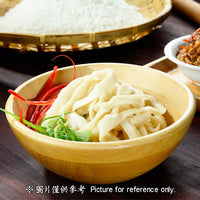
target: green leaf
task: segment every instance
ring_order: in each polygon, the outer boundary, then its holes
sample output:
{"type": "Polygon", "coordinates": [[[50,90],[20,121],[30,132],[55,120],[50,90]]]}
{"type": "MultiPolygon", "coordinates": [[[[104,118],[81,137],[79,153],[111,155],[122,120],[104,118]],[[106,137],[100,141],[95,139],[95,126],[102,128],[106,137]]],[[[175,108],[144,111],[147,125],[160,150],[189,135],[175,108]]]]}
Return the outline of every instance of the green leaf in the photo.
{"type": "MultiPolygon", "coordinates": [[[[40,124],[41,126],[43,122],[50,119],[56,118],[60,118],[63,122],[64,124],[66,122],[64,118],[62,117],[60,116],[62,115],[54,115],[56,116],[51,116],[44,119],[40,122],[40,124]]],[[[68,113],[64,113],[64,115],[70,114],[72,112],[66,112],[68,113]]]]}
{"type": "MultiPolygon", "coordinates": [[[[68,125],[66,125],[66,120],[60,116],[58,115],[59,116],[54,116],[46,118],[39,124],[42,124],[45,120],[50,119],[57,118],[57,119],[53,121],[53,120],[49,122],[50,126],[44,127],[44,126],[32,124],[32,123],[24,119],[23,118],[23,123],[28,126],[32,128],[42,134],[45,135],[56,138],[61,139],[76,141],[88,142],[91,135],[91,131],[75,131],[68,127],[68,125]],[[61,130],[59,129],[60,127],[61,129],[61,130]]],[[[20,120],[20,117],[12,113],[1,108],[0,109],[0,110],[14,117],[19,120],[20,120]]],[[[66,114],[68,114],[67,112],[66,114]]]]}
{"type": "Polygon", "coordinates": [[[76,131],[75,133],[78,141],[88,142],[90,138],[92,132],[90,131],[76,131]]]}
{"type": "MultiPolygon", "coordinates": [[[[41,133],[41,134],[48,135],[46,131],[46,128],[39,125],[32,124],[32,123],[24,119],[23,118],[23,123],[37,131],[41,133]]],[[[1,108],[0,109],[0,110],[14,117],[19,120],[20,120],[20,117],[12,113],[1,108]]]]}

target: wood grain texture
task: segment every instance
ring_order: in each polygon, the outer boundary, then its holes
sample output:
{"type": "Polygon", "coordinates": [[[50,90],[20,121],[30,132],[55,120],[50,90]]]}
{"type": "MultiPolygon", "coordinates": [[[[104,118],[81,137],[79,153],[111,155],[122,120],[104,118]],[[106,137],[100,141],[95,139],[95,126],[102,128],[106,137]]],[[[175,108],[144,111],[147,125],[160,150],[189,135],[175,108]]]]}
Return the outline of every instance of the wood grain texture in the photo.
{"type": "Polygon", "coordinates": [[[186,77],[183,73],[178,67],[177,65],[168,59],[164,55],[164,57],[158,59],[145,65],[147,67],[148,67],[162,71],[167,73],[171,75],[179,80],[183,83],[187,85],[190,89],[194,95],[197,103],[197,110],[200,111],[200,86],[196,85],[193,81],[186,77]]]}
{"type": "MultiPolygon", "coordinates": [[[[157,187],[160,189],[163,187],[174,187],[176,193],[170,194],[166,192],[150,193],[139,192],[133,193],[124,192],[102,193],[95,193],[90,191],[91,185],[83,184],[86,188],[84,193],[76,192],[74,194],[66,193],[58,193],[48,192],[41,194],[34,191],[30,194],[26,193],[26,186],[51,186],[66,186],[69,188],[73,185],[78,188],[81,184],[61,177],[45,169],[32,158],[21,146],[16,139],[9,127],[6,119],[4,113],[0,112],[1,123],[0,128],[0,134],[1,138],[0,143],[0,199],[10,200],[14,199],[18,200],[25,199],[36,200],[63,199],[161,199],[196,200],[200,198],[200,185],[199,181],[200,167],[200,159],[199,155],[200,141],[200,113],[197,111],[190,128],[183,140],[178,147],[167,160],[153,170],[135,179],[118,184],[106,185],[115,189],[116,186],[123,188],[136,187],[157,187]]],[[[74,52],[66,53],[78,64],[93,62],[116,62],[138,64],[143,65],[164,56],[163,49],[166,44],[171,40],[177,37],[184,35],[189,34],[198,28],[198,25],[184,16],[173,11],[167,20],[163,23],[161,27],[139,41],[120,46],[102,49],[79,52],[74,52]]],[[[12,70],[17,72],[35,75],[52,69],[55,63],[60,67],[72,64],[64,59],[59,59],[52,63],[51,60],[58,53],[20,53],[14,50],[0,48],[0,66],[6,69],[12,70]]],[[[7,90],[11,87],[10,85],[13,81],[11,79],[9,84],[2,79],[2,73],[0,73],[0,107],[4,107],[8,96],[7,90]]],[[[14,83],[14,87],[18,84],[14,83]]]]}

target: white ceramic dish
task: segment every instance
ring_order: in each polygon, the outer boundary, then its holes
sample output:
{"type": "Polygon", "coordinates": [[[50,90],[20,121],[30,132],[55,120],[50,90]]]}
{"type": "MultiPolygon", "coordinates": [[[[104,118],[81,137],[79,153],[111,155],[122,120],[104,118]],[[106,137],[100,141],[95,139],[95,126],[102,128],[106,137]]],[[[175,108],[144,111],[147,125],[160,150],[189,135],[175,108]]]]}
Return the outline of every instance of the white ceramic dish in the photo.
{"type": "Polygon", "coordinates": [[[193,82],[199,86],[200,86],[200,66],[191,65],[183,62],[177,59],[177,54],[180,48],[180,46],[185,46],[186,43],[182,40],[188,38],[192,35],[186,35],[173,40],[166,45],[164,49],[164,52],[168,59],[177,64],[178,66],[185,76],[192,80],[193,82]]]}

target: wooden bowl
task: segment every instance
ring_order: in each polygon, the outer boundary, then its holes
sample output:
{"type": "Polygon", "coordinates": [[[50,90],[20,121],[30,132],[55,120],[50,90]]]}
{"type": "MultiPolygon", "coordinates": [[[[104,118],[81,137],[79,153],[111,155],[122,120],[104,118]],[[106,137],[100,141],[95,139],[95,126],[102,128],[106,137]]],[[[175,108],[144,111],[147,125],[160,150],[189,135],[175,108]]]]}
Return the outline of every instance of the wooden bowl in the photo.
{"type": "MultiPolygon", "coordinates": [[[[107,184],[120,182],[132,179],[145,173],[157,166],[169,156],[181,141],[189,128],[193,118],[196,109],[195,100],[191,91],[182,83],[173,78],[169,75],[154,69],[134,65],[111,63],[96,63],[92,64],[77,65],[77,77],[83,76],[96,70],[100,70],[106,68],[113,68],[119,80],[123,80],[137,88],[156,97],[156,99],[165,105],[167,109],[166,119],[168,123],[168,127],[154,134],[134,139],[112,142],[104,142],[100,143],[96,142],[76,142],[57,139],[42,135],[28,128],[11,116],[7,114],[7,118],[10,126],[20,143],[27,151],[33,157],[46,168],[55,173],[62,176],[75,181],[93,184],[107,184]]],[[[26,99],[31,99],[35,97],[48,78],[51,72],[47,72],[29,80],[18,87],[15,91],[21,95],[26,99]]],[[[6,110],[19,115],[19,106],[23,106],[24,114],[27,108],[26,104],[15,98],[11,95],[8,99],[6,105],[6,110]]],[[[73,67],[67,67],[59,70],[54,83],[71,82],[74,71],[73,67]]]]}
{"type": "MultiPolygon", "coordinates": [[[[131,42],[142,38],[147,35],[155,29],[167,18],[170,13],[172,7],[171,0],[139,0],[141,1],[133,0],[127,0],[128,3],[139,7],[141,12],[146,19],[146,22],[133,26],[125,28],[105,31],[101,32],[80,33],[68,34],[29,34],[7,33],[0,33],[0,46],[8,48],[17,49],[23,51],[50,52],[78,51],[84,50],[104,48],[123,44],[131,42]]],[[[4,0],[2,4],[0,4],[0,15],[4,15],[9,8],[14,6],[14,2],[18,3],[21,0],[14,0],[12,1],[4,0]]]]}

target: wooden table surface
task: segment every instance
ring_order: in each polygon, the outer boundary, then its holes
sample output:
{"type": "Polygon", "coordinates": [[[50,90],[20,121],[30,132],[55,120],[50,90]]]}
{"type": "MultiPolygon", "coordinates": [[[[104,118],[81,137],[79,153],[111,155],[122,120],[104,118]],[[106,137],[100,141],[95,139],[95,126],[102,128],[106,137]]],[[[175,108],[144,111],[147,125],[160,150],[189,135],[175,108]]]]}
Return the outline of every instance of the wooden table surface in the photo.
{"type": "MultiPolygon", "coordinates": [[[[0,126],[0,200],[19,200],[28,199],[32,200],[61,199],[176,199],[193,200],[200,199],[200,113],[196,112],[195,116],[190,129],[179,146],[175,150],[164,162],[154,169],[147,173],[139,177],[129,181],[117,184],[107,185],[97,185],[96,188],[113,188],[114,192],[97,192],[91,191],[93,185],[74,182],[57,175],[44,168],[27,153],[18,142],[8,125],[5,115],[1,111],[0,116],[1,123],[0,126]],[[154,189],[158,188],[158,192],[127,192],[130,187],[145,188],[150,187],[154,189]],[[124,188],[124,192],[115,192],[116,185],[120,188],[124,188]],[[169,192],[171,188],[174,192],[169,192]],[[79,191],[80,187],[84,190],[79,191]],[[73,188],[77,189],[74,192],[73,188]]],[[[170,15],[159,28],[154,31],[149,35],[139,41],[115,47],[96,50],[90,50],[86,51],[65,53],[71,57],[77,64],[93,62],[112,62],[129,63],[143,65],[164,56],[163,49],[166,44],[171,40],[177,37],[191,33],[197,29],[199,25],[191,21],[173,10],[170,15]]],[[[33,76],[54,68],[51,60],[57,53],[51,53],[19,52],[14,50],[0,48],[0,107],[4,107],[9,94],[6,90],[15,88],[25,80],[33,76]]],[[[68,61],[60,59],[57,64],[60,68],[65,65],[70,65],[68,61]]]]}

